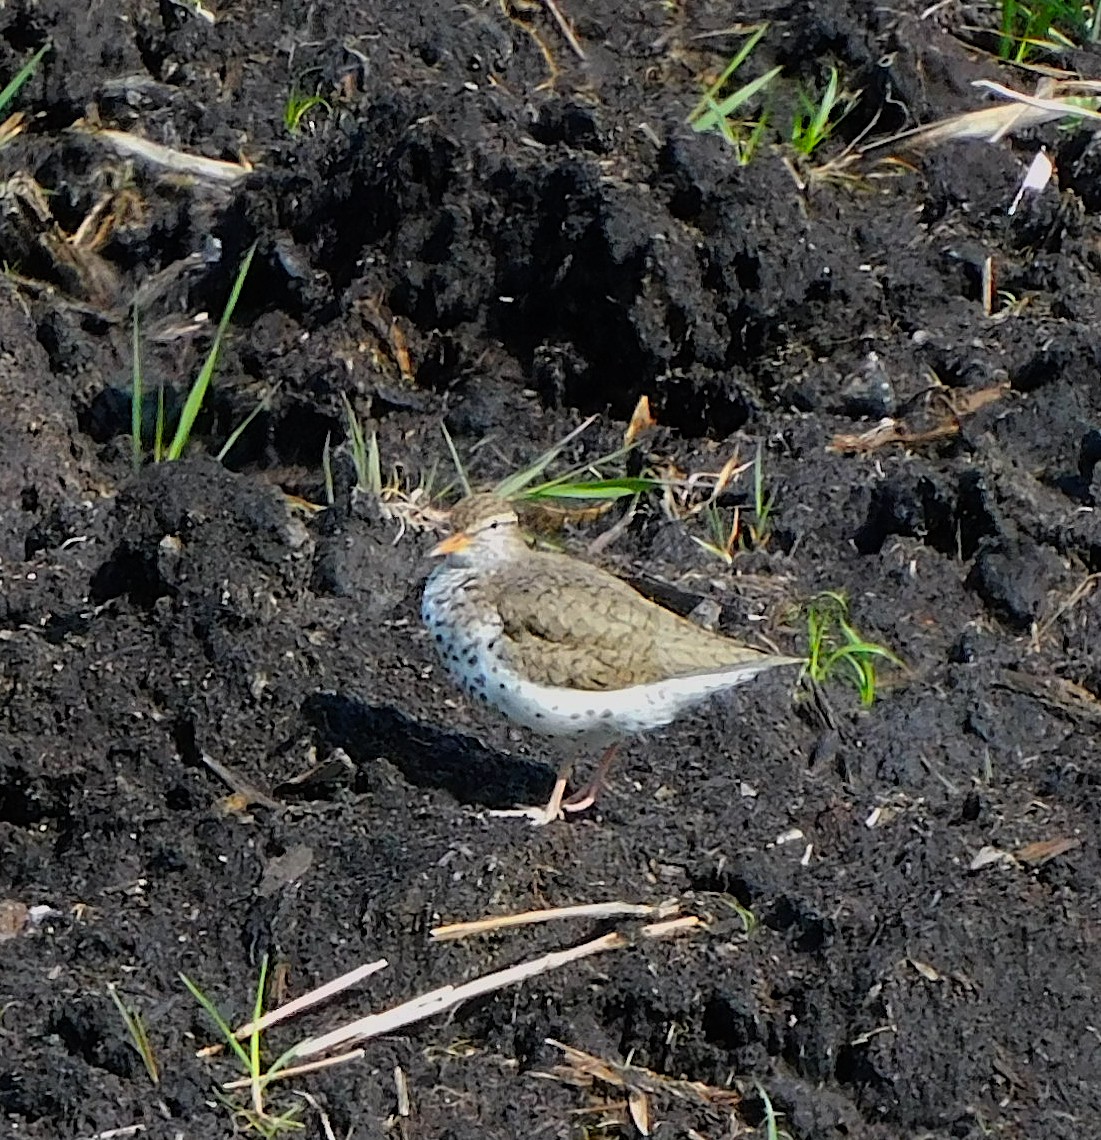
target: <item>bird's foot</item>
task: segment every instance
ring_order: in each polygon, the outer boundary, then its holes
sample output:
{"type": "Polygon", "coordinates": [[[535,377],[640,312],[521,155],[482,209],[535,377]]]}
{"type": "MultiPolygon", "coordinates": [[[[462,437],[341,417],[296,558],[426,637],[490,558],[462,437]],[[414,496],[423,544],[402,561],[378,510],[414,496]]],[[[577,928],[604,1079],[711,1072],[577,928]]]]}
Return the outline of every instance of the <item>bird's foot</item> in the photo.
{"type": "Polygon", "coordinates": [[[527,807],[504,810],[496,810],[488,812],[488,816],[500,818],[527,818],[533,826],[543,826],[563,819],[563,809],[576,810],[563,803],[568,773],[568,768],[559,771],[551,796],[544,807],[527,807]]]}
{"type": "Polygon", "coordinates": [[[537,806],[500,810],[491,810],[485,813],[490,818],[525,818],[534,826],[543,826],[564,819],[562,804],[556,808],[549,804],[542,807],[537,806]]]}

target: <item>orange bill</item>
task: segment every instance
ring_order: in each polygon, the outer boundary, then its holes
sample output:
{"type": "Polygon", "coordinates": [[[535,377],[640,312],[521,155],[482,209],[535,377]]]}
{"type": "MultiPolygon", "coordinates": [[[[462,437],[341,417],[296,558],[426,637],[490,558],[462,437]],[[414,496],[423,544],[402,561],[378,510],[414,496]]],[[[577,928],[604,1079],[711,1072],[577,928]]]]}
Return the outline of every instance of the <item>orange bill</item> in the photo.
{"type": "Polygon", "coordinates": [[[429,557],[438,557],[459,552],[468,547],[471,541],[470,537],[464,532],[460,531],[441,541],[429,553],[429,557]]]}

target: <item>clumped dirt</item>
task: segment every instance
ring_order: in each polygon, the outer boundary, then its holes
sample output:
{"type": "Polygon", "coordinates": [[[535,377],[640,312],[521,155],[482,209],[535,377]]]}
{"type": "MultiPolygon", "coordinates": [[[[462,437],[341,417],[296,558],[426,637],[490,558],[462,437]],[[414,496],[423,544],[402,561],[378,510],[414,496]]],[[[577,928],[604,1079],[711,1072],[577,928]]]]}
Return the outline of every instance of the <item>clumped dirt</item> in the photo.
{"type": "MultiPolygon", "coordinates": [[[[987,104],[972,79],[1033,82],[990,56],[992,13],[963,6],[636,4],[558,0],[586,57],[576,55],[547,5],[224,1],[211,23],[183,0],[17,1],[0,10],[0,67],[5,78],[46,41],[52,48],[19,99],[25,129],[2,150],[0,391],[0,1113],[5,1135],[48,1140],[109,1134],[220,1139],[233,1125],[213,1090],[234,1066],[194,1055],[216,1035],[178,978],[183,970],[240,1023],[265,954],[288,996],[380,956],[391,966],[333,1005],[271,1034],[271,1052],[342,1020],[599,935],[608,926],[575,921],[439,945],[427,933],[435,923],[573,902],[677,900],[707,926],[667,942],[629,936],[629,944],[369,1044],[364,1059],[269,1092],[276,1111],[300,1103],[307,1136],[631,1136],[641,1094],[654,1136],[764,1134],[767,1098],[795,1140],[1094,1136],[1101,1123],[1098,802],[1101,671],[1096,463],[1101,459],[1101,153],[1091,132],[1047,126],[1002,141],[883,152],[905,162],[816,169],[854,143],[987,104]],[[857,628],[902,656],[869,710],[836,684],[823,707],[771,677],[631,748],[611,792],[589,816],[540,831],[484,812],[547,794],[557,754],[462,701],[438,670],[416,615],[432,534],[400,528],[351,484],[345,396],[411,485],[451,471],[441,421],[481,481],[501,477],[597,412],[573,459],[613,449],[642,394],[662,426],[651,448],[694,473],[761,451],[774,506],[770,542],[724,563],[690,540],[704,531],[648,502],[596,557],[681,606],[717,602],[726,629],[805,649],[792,606],[824,589],[847,593],[857,628]],[[171,421],[203,359],[242,254],[258,250],[186,462],[130,468],[131,303],[140,300],[146,390],[164,386],[171,421]],[[701,86],[744,41],[731,25],[772,22],[745,75],[783,66],[766,144],[742,167],[725,141],[685,126],[701,86]],[[801,83],[822,90],[832,65],[861,98],[810,163],[779,144],[801,83]],[[233,182],[181,174],[119,151],[102,127],[245,168],[233,182]],[[633,1124],[622,1087],[564,1079],[556,1041],[638,1069],[633,1124]],[[151,1084],[107,992],[113,984],[146,1021],[162,1078],[151,1084]],[[1044,144],[1058,165],[1053,185],[1007,211],[1029,161],[1044,144]],[[830,449],[834,436],[863,434],[896,416],[895,442],[830,449]],[[292,90],[324,96],[292,134],[283,113],[292,90]],[[217,451],[264,396],[268,400],[221,463],[217,451]],[[989,314],[981,296],[987,257],[1000,291],[989,314]],[[408,1081],[412,1115],[398,1115],[396,1068],[408,1081]],[[330,441],[333,503],[327,510],[321,455],[330,441]]],[[[1101,75],[1098,53],[1082,49],[1054,62],[1101,75]]],[[[565,535],[579,552],[612,519],[565,535]]],[[[725,506],[753,504],[746,475],[725,506]]]]}

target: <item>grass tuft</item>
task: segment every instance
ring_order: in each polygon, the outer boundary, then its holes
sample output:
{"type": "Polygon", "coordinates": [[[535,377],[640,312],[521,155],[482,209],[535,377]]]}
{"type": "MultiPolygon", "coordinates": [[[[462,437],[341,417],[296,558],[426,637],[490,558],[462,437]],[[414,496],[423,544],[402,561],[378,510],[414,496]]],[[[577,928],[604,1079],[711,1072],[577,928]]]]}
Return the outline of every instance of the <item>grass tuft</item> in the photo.
{"type": "Polygon", "coordinates": [[[152,1083],[157,1086],[160,1080],[159,1066],[144,1021],[140,1012],[128,1006],[113,983],[108,983],[107,990],[124,1022],[132,1043],[140,1057],[152,1083]]]}
{"type": "Polygon", "coordinates": [[[283,109],[283,124],[288,133],[293,136],[297,135],[301,129],[304,117],[311,111],[319,107],[330,113],[332,109],[328,101],[319,94],[307,94],[297,89],[292,90],[287,99],[283,109]]]}
{"type": "Polygon", "coordinates": [[[1001,0],[998,53],[1001,58],[1021,65],[1043,54],[1052,54],[1077,48],[1088,42],[1097,42],[1099,27],[1098,4],[1091,9],[1073,0],[1036,0],[1027,4],[1017,0],[1001,0]]]}
{"type": "Polygon", "coordinates": [[[532,502],[566,500],[588,504],[613,502],[620,499],[646,493],[660,487],[660,480],[645,475],[634,477],[607,473],[608,467],[620,467],[638,445],[637,439],[550,479],[538,481],[571,441],[589,426],[591,418],[544,452],[528,467],[502,480],[494,490],[500,498],[532,502]]]}
{"type": "Polygon", "coordinates": [[[766,489],[764,467],[763,446],[758,442],[754,463],[754,508],[755,518],[750,527],[750,536],[755,549],[762,549],[769,541],[772,531],[772,519],[775,503],[775,494],[770,490],[766,489]]]}
{"type": "MultiPolygon", "coordinates": [[[[154,463],[179,460],[187,448],[195,422],[201,409],[215,372],[225,334],[240,296],[256,247],[255,242],[247,252],[239,268],[209,352],[189,392],[172,439],[165,445],[166,417],[163,385],[159,386],[152,453],[154,463]]],[[[134,469],[139,471],[145,455],[142,434],[145,395],[140,346],[140,315],[135,304],[132,316],[131,439],[131,458],[134,469]]],[[[262,399],[254,410],[231,435],[218,454],[218,459],[222,460],[254,418],[267,406],[274,392],[274,387],[262,399]]]]}
{"type": "MultiPolygon", "coordinates": [[[[716,79],[710,82],[686,120],[695,132],[719,132],[730,145],[739,164],[748,165],[767,140],[774,150],[793,152],[798,159],[809,159],[830,138],[838,124],[856,105],[861,92],[846,91],[838,67],[830,66],[826,86],[819,95],[782,78],[783,67],[778,66],[743,84],[735,86],[739,70],[753,54],[768,29],[768,24],[761,24],[750,30],[748,37],[716,79]],[[762,105],[762,97],[767,93],[771,101],[774,87],[794,95],[795,107],[785,128],[769,131],[771,114],[768,101],[762,105]]],[[[817,172],[819,177],[832,177],[835,181],[859,184],[859,179],[839,168],[826,167],[817,172]]],[[[801,178],[795,174],[797,183],[806,188],[801,178]]],[[[1066,3],[1066,0],[1047,0],[1051,3],[1066,3]]],[[[784,162],[790,166],[790,157],[784,156],[784,162]]]]}
{"type": "MultiPolygon", "coordinates": [[[[662,487],[662,480],[646,475],[630,476],[608,468],[623,468],[625,459],[637,448],[640,441],[636,438],[609,452],[550,478],[543,478],[568,445],[594,423],[595,417],[591,417],[539,455],[531,464],[505,477],[493,487],[492,492],[499,499],[516,503],[556,504],[575,509],[607,506],[620,499],[637,496],[662,487]]],[[[469,496],[472,492],[469,476],[446,427],[441,425],[464,495],[469,496]]]]}
{"type": "MultiPolygon", "coordinates": [[[[181,980],[215,1025],[229,1049],[237,1058],[249,1082],[251,1101],[246,1105],[219,1094],[236,1121],[246,1129],[255,1131],[269,1140],[287,1131],[304,1129],[304,1124],[297,1119],[302,1107],[297,1105],[275,1116],[265,1106],[264,1096],[267,1085],[291,1058],[291,1053],[285,1053],[265,1069],[263,1062],[261,1045],[262,1031],[255,1028],[243,1042],[239,1040],[230,1024],[210,998],[188,977],[181,973],[181,980]]],[[[256,1025],[263,1016],[268,960],[266,954],[261,962],[251,1024],[256,1025]]]]}
{"type": "Polygon", "coordinates": [[[381,467],[381,460],[377,432],[373,430],[368,438],[347,394],[342,393],[348,444],[357,478],[357,489],[378,501],[382,500],[384,491],[381,467]]]}
{"type": "Polygon", "coordinates": [[[731,565],[735,554],[742,549],[764,550],[772,536],[772,519],[775,512],[775,494],[766,485],[763,447],[759,443],[752,466],[753,476],[753,521],[744,526],[741,507],[735,507],[729,521],[716,500],[750,465],[739,463],[736,456],[728,463],[719,477],[711,497],[692,513],[698,513],[703,519],[707,532],[707,538],[691,537],[699,546],[731,565]]]}
{"type": "Polygon", "coordinates": [[[13,77],[0,91],[0,114],[4,111],[34,74],[39,64],[51,47],[50,43],[46,43],[32,55],[13,77]]]}
{"type": "Polygon", "coordinates": [[[208,354],[187,396],[176,431],[164,457],[169,461],[176,461],[181,458],[188,444],[193,427],[203,403],[215,371],[224,338],[244,285],[256,248],[255,242],[247,252],[240,266],[208,354]]]}
{"type": "Polygon", "coordinates": [[[826,87],[817,101],[804,87],[799,90],[799,105],[793,117],[790,136],[791,145],[801,156],[810,157],[831,136],[836,126],[849,112],[855,104],[856,96],[843,91],[838,70],[831,65],[826,87]]]}
{"type": "Polygon", "coordinates": [[[693,541],[703,549],[717,556],[728,565],[732,565],[742,534],[740,507],[735,507],[728,523],[723,511],[714,500],[710,500],[702,506],[700,511],[707,533],[707,538],[692,537],[693,541]]]}
{"type": "Polygon", "coordinates": [[[740,165],[748,165],[756,152],[767,126],[768,112],[761,109],[755,118],[743,117],[750,103],[765,91],[782,71],[782,67],[775,67],[755,79],[730,90],[737,72],[742,65],[750,57],[768,28],[766,23],[755,28],[718,77],[706,89],[686,121],[695,132],[719,132],[732,147],[740,165]]]}
{"type": "Polygon", "coordinates": [[[780,1114],[776,1112],[770,1097],[762,1084],[758,1081],[756,1087],[764,1108],[764,1116],[765,1136],[766,1140],[791,1140],[790,1133],[779,1128],[779,1123],[780,1114]]]}
{"type": "Polygon", "coordinates": [[[867,707],[874,703],[877,690],[876,660],[884,660],[899,666],[904,665],[895,654],[883,646],[867,640],[859,634],[849,621],[849,608],[847,598],[840,592],[827,591],[818,595],[810,601],[805,610],[808,645],[806,673],[815,683],[822,684],[839,673],[855,686],[862,704],[867,707]]]}

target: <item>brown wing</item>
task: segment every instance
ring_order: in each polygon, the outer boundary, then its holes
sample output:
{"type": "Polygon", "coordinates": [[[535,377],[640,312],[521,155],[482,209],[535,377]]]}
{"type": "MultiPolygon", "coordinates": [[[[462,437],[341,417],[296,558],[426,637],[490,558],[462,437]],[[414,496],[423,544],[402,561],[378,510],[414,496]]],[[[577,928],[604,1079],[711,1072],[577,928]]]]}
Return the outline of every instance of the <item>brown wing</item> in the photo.
{"type": "Polygon", "coordinates": [[[599,569],[555,555],[533,555],[522,569],[512,567],[498,586],[497,607],[503,623],[504,651],[510,662],[541,683],[590,690],[607,690],[730,667],[763,656],[760,652],[704,630],[649,601],[619,579],[599,569]]]}

